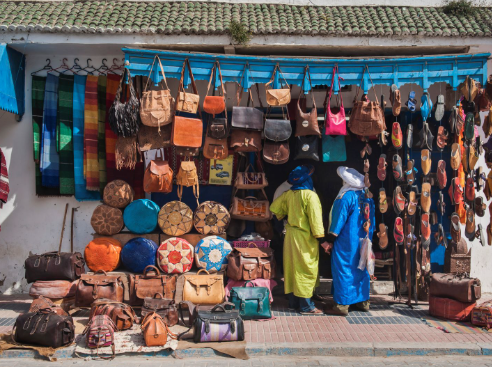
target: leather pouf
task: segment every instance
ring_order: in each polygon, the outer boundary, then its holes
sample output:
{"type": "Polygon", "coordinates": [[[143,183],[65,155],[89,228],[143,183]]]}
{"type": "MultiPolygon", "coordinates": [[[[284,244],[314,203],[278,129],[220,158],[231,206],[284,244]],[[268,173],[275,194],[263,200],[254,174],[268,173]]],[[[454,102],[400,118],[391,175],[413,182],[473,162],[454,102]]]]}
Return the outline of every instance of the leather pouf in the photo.
{"type": "Polygon", "coordinates": [[[154,241],[141,237],[135,237],[127,242],[121,252],[121,260],[125,268],[130,271],[136,273],[142,273],[145,268],[149,265],[155,266],[156,253],[158,246],[154,241]]]}
{"type": "Polygon", "coordinates": [[[84,255],[87,266],[90,270],[95,272],[99,270],[110,271],[117,269],[120,263],[120,256],[123,246],[118,240],[107,237],[101,237],[93,240],[86,246],[84,255]]]}
{"type": "Polygon", "coordinates": [[[172,237],[161,243],[157,251],[157,264],[162,271],[168,274],[181,274],[191,270],[193,264],[194,252],[194,247],[187,241],[181,238],[172,237]]]}
{"type": "Polygon", "coordinates": [[[117,208],[112,207],[108,205],[103,204],[96,207],[91,218],[91,224],[95,232],[100,235],[109,236],[119,233],[124,227],[123,214],[121,210],[117,208]]]}
{"type": "Polygon", "coordinates": [[[198,267],[202,269],[205,269],[210,272],[222,271],[226,269],[228,261],[227,256],[232,250],[231,244],[224,239],[218,236],[209,236],[202,239],[197,245],[195,249],[195,261],[198,267]]]}
{"type": "Polygon", "coordinates": [[[134,201],[125,208],[123,216],[125,226],[133,233],[142,234],[151,233],[157,227],[158,215],[160,208],[157,204],[150,200],[146,199],[140,199],[134,201]]]}
{"type": "Polygon", "coordinates": [[[193,212],[186,204],[180,201],[172,201],[164,204],[159,213],[158,224],[164,233],[171,236],[179,236],[188,233],[192,228],[192,224],[193,212]]]}
{"type": "Polygon", "coordinates": [[[225,233],[231,220],[228,210],[221,204],[214,201],[205,201],[198,206],[194,214],[194,224],[195,228],[199,233],[204,234],[219,235],[225,233]]]}
{"type": "Polygon", "coordinates": [[[133,201],[134,191],[129,184],[122,180],[115,180],[108,183],[104,189],[103,196],[103,202],[107,205],[120,209],[124,208],[133,201]]]}

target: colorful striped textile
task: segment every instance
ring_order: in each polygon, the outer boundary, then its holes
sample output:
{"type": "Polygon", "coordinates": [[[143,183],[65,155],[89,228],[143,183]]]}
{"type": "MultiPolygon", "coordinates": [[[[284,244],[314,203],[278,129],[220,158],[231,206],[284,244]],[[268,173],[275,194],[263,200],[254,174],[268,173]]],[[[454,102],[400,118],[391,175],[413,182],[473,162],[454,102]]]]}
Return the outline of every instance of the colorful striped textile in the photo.
{"type": "MultiPolygon", "coordinates": [[[[108,182],[112,181],[116,179],[115,147],[117,139],[117,135],[112,131],[109,125],[109,115],[107,112],[105,119],[105,132],[106,154],[106,164],[107,180],[108,182]]],[[[106,96],[106,109],[108,112],[110,108],[114,101],[116,92],[118,88],[120,81],[121,75],[109,74],[107,75],[106,96]]]]}
{"type": "Polygon", "coordinates": [[[98,154],[99,172],[100,190],[102,194],[107,182],[106,167],[106,154],[105,131],[106,109],[106,99],[107,77],[104,75],[100,75],[98,78],[98,90],[97,88],[98,96],[98,154]]]}
{"type": "Polygon", "coordinates": [[[84,123],[84,149],[85,157],[84,170],[86,181],[86,189],[90,191],[100,191],[99,180],[98,143],[98,102],[97,98],[98,76],[91,75],[87,75],[85,94],[84,123]]]}
{"type": "Polygon", "coordinates": [[[45,86],[43,114],[43,121],[41,133],[40,160],[40,170],[42,174],[42,185],[48,187],[59,187],[59,156],[57,150],[56,138],[57,122],[58,87],[59,77],[48,73],[45,86]]]}
{"type": "Polygon", "coordinates": [[[82,75],[74,75],[74,82],[73,105],[73,138],[74,160],[75,195],[75,198],[79,201],[93,201],[100,200],[101,196],[99,191],[88,191],[86,188],[86,181],[83,173],[84,169],[83,165],[84,157],[84,110],[85,96],[86,76],[82,75]]]}
{"type": "Polygon", "coordinates": [[[443,320],[438,319],[430,317],[427,317],[422,319],[428,326],[436,328],[445,332],[446,333],[455,333],[472,334],[476,334],[492,332],[492,328],[488,331],[484,328],[479,327],[472,324],[468,322],[462,322],[443,320]]]}
{"type": "Polygon", "coordinates": [[[58,149],[60,160],[60,194],[69,195],[75,194],[74,167],[73,144],[73,137],[72,133],[73,127],[73,100],[74,76],[61,74],[59,77],[58,100],[58,149]]]}

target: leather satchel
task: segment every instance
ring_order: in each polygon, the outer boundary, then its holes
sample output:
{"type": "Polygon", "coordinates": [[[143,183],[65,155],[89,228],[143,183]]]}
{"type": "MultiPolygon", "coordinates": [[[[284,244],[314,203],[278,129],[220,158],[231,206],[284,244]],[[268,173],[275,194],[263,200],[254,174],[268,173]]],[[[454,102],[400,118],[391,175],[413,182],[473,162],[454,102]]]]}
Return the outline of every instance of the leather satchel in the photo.
{"type": "Polygon", "coordinates": [[[325,135],[346,135],[346,125],[345,110],[343,104],[343,100],[341,92],[340,78],[338,75],[338,66],[335,66],[333,69],[332,79],[330,88],[326,95],[324,105],[326,113],[325,116],[325,135]],[[337,77],[339,88],[339,92],[337,96],[337,99],[339,103],[339,106],[332,109],[330,105],[333,88],[335,77],[337,77]]]}
{"type": "Polygon", "coordinates": [[[111,318],[111,319],[116,326],[118,330],[124,330],[132,328],[133,324],[137,322],[137,317],[133,309],[127,304],[106,299],[99,299],[92,304],[89,320],[99,315],[105,315],[111,318]]]}
{"type": "Polygon", "coordinates": [[[481,281],[477,278],[462,277],[452,274],[434,273],[432,275],[429,294],[435,297],[440,297],[453,299],[462,302],[474,302],[481,298],[481,281]]]}
{"type": "Polygon", "coordinates": [[[223,139],[216,139],[206,135],[205,139],[205,143],[203,151],[203,155],[205,158],[218,160],[226,159],[229,155],[227,138],[223,139]]]}
{"type": "Polygon", "coordinates": [[[223,305],[216,305],[211,311],[203,310],[198,310],[194,322],[194,326],[193,339],[195,343],[202,342],[214,342],[237,341],[244,341],[244,325],[238,310],[227,310],[223,305]]]}
{"type": "Polygon", "coordinates": [[[242,98],[243,88],[238,88],[237,95],[237,106],[233,106],[231,124],[233,128],[255,130],[259,131],[263,130],[264,120],[264,116],[263,112],[255,108],[251,91],[251,87],[248,92],[248,97],[247,106],[243,107],[239,106],[240,102],[242,98]],[[250,108],[250,102],[253,105],[250,108]]]}
{"type": "Polygon", "coordinates": [[[239,314],[243,320],[258,319],[271,319],[272,315],[270,303],[270,290],[266,287],[258,287],[252,282],[248,281],[241,287],[233,287],[230,292],[229,301],[235,305],[235,309],[239,310],[239,314]],[[249,283],[252,286],[248,286],[249,283]]]}
{"type": "Polygon", "coordinates": [[[282,164],[286,163],[289,159],[290,152],[289,141],[279,142],[273,142],[265,139],[265,143],[263,151],[263,159],[267,162],[271,164],[282,164]]]}
{"type": "Polygon", "coordinates": [[[202,305],[214,305],[223,302],[225,297],[224,280],[222,274],[210,274],[206,269],[201,269],[195,275],[188,274],[184,275],[183,300],[202,305]],[[200,274],[203,272],[207,273],[204,275],[200,274]]]}
{"type": "Polygon", "coordinates": [[[315,135],[310,136],[301,136],[296,138],[296,154],[293,160],[304,159],[308,159],[316,161],[319,161],[319,137],[315,135]]]}
{"type": "Polygon", "coordinates": [[[233,129],[231,133],[231,138],[230,147],[234,148],[234,152],[258,152],[262,150],[261,131],[248,130],[242,129],[233,129]]]}
{"type": "Polygon", "coordinates": [[[232,252],[228,255],[228,259],[227,276],[235,280],[254,280],[259,278],[266,279],[273,279],[275,276],[276,264],[272,248],[262,248],[254,247],[252,248],[234,248],[232,252]]]}
{"type": "Polygon", "coordinates": [[[55,304],[48,298],[46,298],[42,296],[38,298],[34,299],[30,306],[28,313],[35,313],[41,310],[47,310],[45,309],[51,310],[57,314],[59,315],[66,316],[68,315],[66,311],[61,307],[60,306],[55,304]]]}
{"type": "Polygon", "coordinates": [[[244,172],[237,172],[236,179],[234,183],[234,187],[238,189],[244,189],[248,190],[253,189],[251,190],[261,189],[269,185],[266,176],[265,172],[255,172],[252,165],[249,163],[244,172]],[[252,171],[249,171],[250,167],[252,171]]]}
{"type": "Polygon", "coordinates": [[[54,348],[58,348],[70,344],[74,341],[75,333],[75,329],[72,317],[67,315],[59,315],[49,309],[43,309],[36,312],[32,312],[21,314],[16,319],[12,333],[16,343],[37,345],[54,348]]]}
{"type": "Polygon", "coordinates": [[[194,161],[182,161],[178,173],[176,177],[176,182],[178,186],[177,193],[178,197],[181,201],[183,191],[183,187],[188,187],[193,186],[193,193],[197,200],[198,205],[199,191],[199,183],[197,171],[196,166],[194,161]]]}
{"type": "Polygon", "coordinates": [[[138,144],[140,152],[143,152],[155,149],[165,148],[171,146],[171,142],[172,124],[162,127],[159,132],[158,128],[142,125],[140,128],[137,136],[138,144]]]}
{"type": "Polygon", "coordinates": [[[264,134],[266,139],[276,142],[285,141],[289,139],[292,133],[292,129],[291,125],[290,120],[284,119],[265,119],[264,134]]]}
{"type": "Polygon", "coordinates": [[[269,208],[270,205],[265,192],[264,193],[264,189],[260,189],[265,199],[257,199],[256,197],[250,196],[243,199],[236,196],[237,190],[236,188],[233,195],[233,199],[230,210],[231,218],[235,219],[239,219],[253,221],[267,221],[272,219],[272,214],[269,208]]]}
{"type": "Polygon", "coordinates": [[[30,255],[25,261],[25,276],[27,283],[31,283],[35,281],[42,280],[48,281],[53,280],[64,280],[73,281],[79,278],[83,274],[85,273],[85,262],[81,253],[79,252],[72,253],[58,252],[50,252],[39,255],[30,255]]]}
{"type": "Polygon", "coordinates": [[[176,106],[175,110],[190,113],[195,114],[199,108],[199,101],[200,97],[197,89],[191,67],[188,59],[186,59],[183,64],[178,90],[178,97],[176,101],[176,106]],[[184,89],[184,84],[183,86],[184,78],[185,68],[188,68],[189,76],[191,80],[192,89],[194,93],[187,93],[184,89]]]}
{"type": "Polygon", "coordinates": [[[142,305],[146,297],[152,297],[157,293],[163,294],[166,299],[174,299],[174,295],[176,290],[176,276],[162,275],[161,274],[158,268],[152,265],[148,265],[143,271],[142,275],[136,275],[131,279],[130,292],[130,305],[134,306],[138,306],[142,305]],[[155,275],[149,274],[150,271],[154,271],[155,275]]]}
{"type": "Polygon", "coordinates": [[[227,119],[225,118],[214,118],[209,121],[207,129],[207,136],[208,136],[215,139],[225,139],[229,136],[229,132],[227,124],[227,119]]]}
{"type": "Polygon", "coordinates": [[[161,293],[157,293],[152,297],[145,297],[141,310],[142,318],[152,313],[157,313],[165,322],[169,326],[175,326],[178,322],[178,312],[175,303],[173,299],[165,299],[161,293]]]}
{"type": "MultiPolygon", "coordinates": [[[[225,104],[226,99],[224,85],[222,80],[222,76],[220,68],[220,64],[217,60],[213,68],[212,68],[208,86],[207,89],[207,94],[205,98],[203,103],[203,107],[204,111],[214,116],[223,112],[226,111],[226,102],[225,104]],[[208,96],[212,82],[213,77],[215,72],[217,72],[219,76],[221,82],[220,87],[222,94],[221,96],[208,96]]],[[[227,111],[226,113],[226,119],[227,117],[227,111]]]]}
{"type": "Polygon", "coordinates": [[[148,193],[158,192],[163,193],[168,193],[172,191],[173,179],[173,172],[168,163],[162,159],[162,154],[159,150],[156,154],[156,159],[149,162],[144,174],[144,191],[148,193]],[[161,153],[161,156],[157,155],[157,153],[161,153]]]}
{"type": "Polygon", "coordinates": [[[274,68],[272,76],[269,82],[265,84],[266,95],[266,99],[267,103],[271,106],[284,106],[290,103],[291,99],[291,92],[288,83],[280,69],[279,64],[276,64],[275,68],[274,68]],[[274,81],[275,76],[277,71],[279,72],[281,76],[284,80],[286,87],[278,89],[273,89],[269,87],[274,81]]]}
{"type": "Polygon", "coordinates": [[[172,132],[172,144],[177,147],[196,148],[200,148],[202,144],[203,124],[201,119],[184,117],[180,116],[175,116],[172,132]]]}
{"type": "Polygon", "coordinates": [[[174,98],[172,98],[167,82],[160,58],[156,55],[154,58],[140,101],[140,118],[143,125],[154,127],[158,127],[158,131],[160,132],[160,127],[171,123],[173,119],[174,98]],[[148,90],[148,86],[151,79],[152,72],[157,58],[166,89],[158,90],[148,90]]]}
{"type": "Polygon", "coordinates": [[[166,346],[169,336],[172,339],[177,339],[176,335],[170,331],[169,326],[158,313],[149,313],[143,319],[141,327],[144,338],[145,343],[147,347],[156,346],[166,346]]]}
{"type": "Polygon", "coordinates": [[[78,284],[75,297],[75,307],[90,307],[95,300],[102,299],[108,299],[119,302],[123,302],[124,289],[123,288],[123,282],[119,275],[108,275],[104,270],[100,270],[93,274],[83,274],[78,284]]]}

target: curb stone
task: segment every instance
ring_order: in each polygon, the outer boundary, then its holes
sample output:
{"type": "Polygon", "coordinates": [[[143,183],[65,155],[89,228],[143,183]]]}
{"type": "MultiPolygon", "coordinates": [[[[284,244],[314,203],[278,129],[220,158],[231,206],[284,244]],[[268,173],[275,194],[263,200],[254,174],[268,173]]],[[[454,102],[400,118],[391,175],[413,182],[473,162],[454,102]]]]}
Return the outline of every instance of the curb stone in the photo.
{"type": "Polygon", "coordinates": [[[471,356],[482,355],[482,348],[476,343],[443,343],[421,342],[409,343],[397,342],[393,343],[389,342],[390,343],[374,343],[374,355],[378,357],[385,356],[425,356],[448,355],[462,355],[471,356]]]}

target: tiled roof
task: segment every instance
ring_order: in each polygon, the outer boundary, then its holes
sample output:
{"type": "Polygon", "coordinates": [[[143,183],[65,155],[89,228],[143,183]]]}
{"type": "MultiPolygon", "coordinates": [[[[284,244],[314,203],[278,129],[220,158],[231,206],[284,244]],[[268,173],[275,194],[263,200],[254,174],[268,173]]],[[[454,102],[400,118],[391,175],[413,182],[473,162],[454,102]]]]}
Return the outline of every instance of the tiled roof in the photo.
{"type": "Polygon", "coordinates": [[[161,2],[99,1],[86,1],[18,2],[0,2],[0,31],[11,31],[86,33],[195,34],[226,34],[231,21],[242,22],[254,34],[296,34],[319,35],[376,36],[410,35],[431,36],[490,36],[492,32],[492,8],[481,8],[472,16],[447,16],[440,7],[400,7],[378,6],[367,7],[347,6],[302,6],[263,4],[240,4],[201,2],[161,2]]]}

